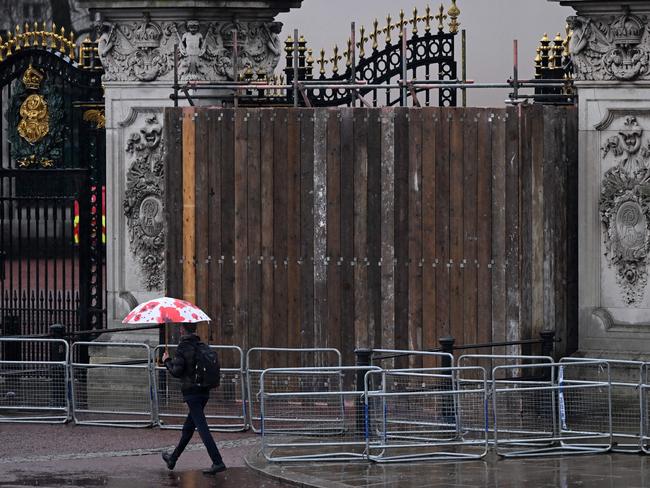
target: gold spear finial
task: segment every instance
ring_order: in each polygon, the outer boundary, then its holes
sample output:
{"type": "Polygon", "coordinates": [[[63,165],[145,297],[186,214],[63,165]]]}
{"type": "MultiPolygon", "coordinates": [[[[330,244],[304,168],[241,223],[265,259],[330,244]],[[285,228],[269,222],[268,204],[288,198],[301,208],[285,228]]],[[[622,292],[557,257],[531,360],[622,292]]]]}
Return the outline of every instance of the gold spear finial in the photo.
{"type": "Polygon", "coordinates": [[[413,16],[411,20],[409,22],[412,26],[412,33],[414,36],[418,34],[418,29],[417,25],[419,20],[417,7],[416,6],[413,10],[413,16]]]}
{"type": "Polygon", "coordinates": [[[440,4],[439,8],[439,12],[435,17],[435,18],[438,22],[438,30],[443,32],[444,28],[444,21],[446,20],[447,16],[444,12],[444,5],[440,4]]]}
{"type": "Polygon", "coordinates": [[[457,7],[456,2],[457,0],[452,0],[452,4],[448,10],[447,14],[451,20],[449,24],[449,32],[453,34],[457,33],[460,25],[461,25],[457,20],[460,14],[460,9],[457,7]]]}
{"type": "Polygon", "coordinates": [[[15,50],[16,52],[20,50],[21,46],[20,42],[22,39],[21,29],[19,25],[16,25],[14,37],[15,39],[15,50]]]}
{"type": "Polygon", "coordinates": [[[366,35],[365,26],[361,26],[360,31],[360,38],[358,44],[357,42],[357,46],[359,49],[359,57],[364,59],[365,55],[365,45],[368,40],[369,40],[367,36],[366,35]]]}
{"type": "Polygon", "coordinates": [[[24,46],[27,47],[31,47],[30,38],[30,33],[29,26],[27,22],[26,23],[25,21],[23,33],[24,31],[24,46]]]}
{"type": "Polygon", "coordinates": [[[391,44],[392,42],[391,36],[391,32],[395,27],[392,23],[392,19],[390,15],[386,16],[387,25],[383,30],[383,31],[386,35],[385,40],[386,44],[391,44]]]}
{"type": "Polygon", "coordinates": [[[8,29],[7,34],[7,57],[10,57],[12,54],[12,49],[11,51],[12,45],[12,35],[10,31],[8,29]]]}
{"type": "Polygon", "coordinates": [[[4,61],[3,52],[5,46],[4,45],[3,40],[1,34],[0,36],[0,62],[4,61]]]}
{"type": "Polygon", "coordinates": [[[41,24],[40,37],[41,35],[41,46],[43,47],[47,47],[47,39],[46,30],[47,30],[45,21],[42,21],[41,24]]]}
{"type": "Polygon", "coordinates": [[[325,69],[325,65],[329,63],[328,62],[325,57],[325,50],[321,48],[320,52],[320,56],[317,62],[320,66],[320,74],[323,75],[326,73],[325,69]]]}
{"type": "Polygon", "coordinates": [[[65,28],[61,26],[60,30],[60,34],[59,41],[60,41],[59,50],[60,52],[65,54],[65,47],[66,41],[65,32],[65,28]]]}
{"type": "Polygon", "coordinates": [[[339,73],[338,72],[338,63],[342,58],[339,54],[339,50],[338,45],[335,45],[333,49],[333,57],[329,59],[332,64],[332,72],[335,74],[339,73]]]}
{"type": "Polygon", "coordinates": [[[372,40],[372,49],[377,51],[378,47],[378,41],[380,32],[379,27],[379,22],[376,18],[373,23],[373,31],[370,35],[370,39],[372,40]]]}
{"type": "Polygon", "coordinates": [[[429,33],[431,29],[431,22],[434,18],[431,14],[431,9],[429,5],[428,4],[425,10],[425,16],[421,19],[425,21],[425,33],[429,33]]]}
{"type": "Polygon", "coordinates": [[[399,36],[397,36],[401,39],[403,32],[405,26],[408,25],[408,21],[405,20],[405,15],[403,10],[400,10],[399,17],[399,22],[397,22],[396,26],[399,30],[399,36]]]}
{"type": "Polygon", "coordinates": [[[347,41],[347,48],[345,52],[344,51],[344,56],[346,60],[346,66],[349,68],[352,64],[352,50],[353,50],[351,37],[347,41]]]}
{"type": "Polygon", "coordinates": [[[53,21],[51,25],[51,30],[49,34],[50,40],[50,49],[55,50],[56,48],[56,25],[53,21]]]}
{"type": "Polygon", "coordinates": [[[69,34],[69,42],[68,46],[69,50],[69,57],[71,60],[75,60],[75,48],[74,33],[71,31],[69,34]]]}

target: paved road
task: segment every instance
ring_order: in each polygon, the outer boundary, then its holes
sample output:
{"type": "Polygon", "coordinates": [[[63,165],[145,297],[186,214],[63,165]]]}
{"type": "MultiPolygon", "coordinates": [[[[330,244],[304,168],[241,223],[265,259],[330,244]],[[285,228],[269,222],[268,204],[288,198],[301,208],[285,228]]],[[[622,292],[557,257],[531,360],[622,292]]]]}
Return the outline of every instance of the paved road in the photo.
{"type": "Polygon", "coordinates": [[[252,433],[214,434],[229,470],[213,477],[205,477],[200,470],[209,466],[210,461],[197,435],[177,464],[174,472],[169,472],[160,458],[160,451],[173,446],[179,435],[178,431],[156,429],[124,429],[66,425],[0,424],[0,488],[33,486],[46,487],[72,486],[91,488],[97,486],[117,488],[166,487],[199,488],[217,486],[225,488],[246,488],[250,487],[273,488],[285,485],[279,482],[263,478],[244,466],[243,455],[255,448],[260,440],[252,433]]]}

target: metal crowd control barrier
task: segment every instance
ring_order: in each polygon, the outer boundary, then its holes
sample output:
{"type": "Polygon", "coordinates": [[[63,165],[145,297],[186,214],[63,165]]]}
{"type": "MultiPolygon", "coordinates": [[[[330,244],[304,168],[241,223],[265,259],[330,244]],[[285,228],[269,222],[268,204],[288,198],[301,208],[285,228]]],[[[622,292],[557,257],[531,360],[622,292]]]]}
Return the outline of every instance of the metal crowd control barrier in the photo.
{"type": "Polygon", "coordinates": [[[646,454],[650,454],[650,363],[644,363],[642,370],[641,401],[641,449],[646,454]]]}
{"type": "Polygon", "coordinates": [[[606,361],[577,361],[564,363],[497,366],[493,372],[492,387],[494,418],[494,437],[496,454],[505,457],[541,456],[545,455],[599,453],[610,451],[612,444],[611,411],[611,392],[609,367],[606,361]],[[566,379],[575,377],[573,370],[586,366],[600,366],[601,376],[598,381],[587,381],[579,379],[566,379]],[[512,370],[524,371],[532,368],[547,370],[550,381],[521,379],[512,370]]]}
{"type": "Polygon", "coordinates": [[[69,347],[65,341],[60,339],[40,339],[0,338],[0,422],[66,423],[69,419],[70,413],[69,399],[67,394],[69,347]],[[50,360],[44,361],[28,361],[12,360],[12,355],[4,352],[14,348],[16,352],[27,346],[49,350],[50,360]]]}
{"type": "Polygon", "coordinates": [[[259,347],[249,349],[246,354],[246,366],[247,410],[249,417],[249,425],[254,432],[259,433],[261,424],[259,390],[262,371],[273,365],[273,356],[280,354],[296,357],[296,362],[301,363],[302,367],[342,367],[341,353],[335,348],[280,348],[259,347]]]}
{"type": "Polygon", "coordinates": [[[92,357],[95,362],[91,364],[71,363],[73,418],[76,424],[85,425],[129,427],[147,427],[154,424],[155,418],[153,407],[152,365],[149,345],[144,344],[99,342],[77,342],[72,345],[73,357],[76,349],[86,347],[93,349],[92,357]]]}
{"type": "Polygon", "coordinates": [[[367,459],[364,413],[359,407],[363,402],[364,391],[343,389],[342,385],[354,383],[358,371],[381,370],[377,367],[368,366],[360,367],[349,367],[273,368],[263,370],[260,376],[260,400],[262,445],[261,452],[268,461],[288,462],[293,461],[335,461],[367,459]]]}
{"type": "MultiPolygon", "coordinates": [[[[533,364],[542,363],[551,364],[555,361],[550,356],[540,356],[493,354],[465,354],[458,358],[457,364],[460,369],[457,374],[458,388],[475,388],[482,383],[483,377],[474,377],[475,370],[470,368],[482,368],[486,372],[488,384],[488,396],[491,397],[491,392],[494,368],[498,366],[524,364],[533,364]]],[[[494,418],[493,403],[488,401],[487,410],[487,428],[490,434],[489,443],[494,444],[494,418]]],[[[471,418],[467,418],[464,424],[465,428],[482,432],[485,428],[485,423],[473,423],[471,418]]],[[[540,371],[526,370],[526,380],[539,379],[540,371]]],[[[519,370],[513,369],[499,371],[518,377],[523,373],[519,370]]],[[[542,370],[541,372],[550,374],[550,370],[542,370]]],[[[550,377],[545,379],[550,381],[550,377]]]]}
{"type": "Polygon", "coordinates": [[[487,411],[487,387],[486,374],[484,368],[434,368],[436,369],[368,371],[365,378],[366,435],[368,459],[378,462],[481,459],[488,453],[487,411]],[[477,379],[472,388],[459,387],[456,377],[461,371],[477,379]],[[482,430],[471,427],[476,425],[484,425],[482,430]],[[378,389],[369,388],[374,384],[380,385],[378,389]]]}
{"type": "MultiPolygon", "coordinates": [[[[241,348],[234,346],[211,345],[210,348],[216,350],[219,355],[221,366],[221,382],[219,388],[212,390],[210,394],[210,399],[205,408],[205,414],[211,431],[242,431],[248,428],[246,415],[244,377],[244,360],[241,348]]],[[[187,414],[187,408],[183,401],[181,390],[180,380],[171,376],[164,366],[160,365],[154,367],[155,400],[158,422],[161,428],[170,429],[180,429],[187,414]]],[[[157,346],[154,350],[154,358],[157,358],[159,353],[166,346],[157,346]]],[[[167,346],[172,350],[178,346],[167,346]]]]}
{"type": "MultiPolygon", "coordinates": [[[[613,440],[612,451],[624,453],[638,453],[642,451],[642,391],[644,363],[640,361],[590,358],[562,358],[559,363],[585,362],[585,360],[598,361],[605,361],[609,364],[612,404],[612,430],[613,440]]],[[[594,381],[598,382],[601,375],[599,363],[588,363],[573,371],[564,371],[564,379],[578,379],[584,381],[594,381]]]]}

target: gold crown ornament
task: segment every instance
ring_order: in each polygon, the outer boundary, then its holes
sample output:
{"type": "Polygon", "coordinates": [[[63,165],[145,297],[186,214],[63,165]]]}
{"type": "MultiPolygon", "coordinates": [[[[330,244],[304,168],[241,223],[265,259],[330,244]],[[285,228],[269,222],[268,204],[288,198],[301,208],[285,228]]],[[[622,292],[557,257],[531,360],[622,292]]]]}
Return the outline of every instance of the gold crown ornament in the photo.
{"type": "Polygon", "coordinates": [[[38,90],[42,81],[44,77],[43,73],[32,67],[31,63],[22,77],[22,81],[26,88],[32,90],[38,90]]]}

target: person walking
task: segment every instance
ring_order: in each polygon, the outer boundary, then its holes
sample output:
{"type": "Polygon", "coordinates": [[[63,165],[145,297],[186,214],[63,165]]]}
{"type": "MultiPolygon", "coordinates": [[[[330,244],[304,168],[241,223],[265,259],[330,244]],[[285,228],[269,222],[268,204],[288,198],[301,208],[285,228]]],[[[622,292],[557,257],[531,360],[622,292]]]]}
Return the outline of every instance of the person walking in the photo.
{"type": "Polygon", "coordinates": [[[209,399],[210,388],[218,385],[218,362],[216,358],[216,353],[211,352],[201,341],[196,332],[196,324],[184,323],[180,325],[181,339],[172,360],[166,350],[162,358],[164,365],[172,376],[182,380],[181,389],[184,401],[187,405],[189,412],[183,426],[179,443],[173,452],[163,452],[162,457],[169,470],[174,469],[177,461],[194,434],[194,429],[198,430],[200,436],[212,461],[212,466],[202,473],[209,475],[216,474],[227,469],[209,429],[205,415],[204,409],[209,399]],[[208,379],[202,378],[198,375],[199,364],[205,355],[215,354],[212,359],[216,364],[217,378],[208,379]],[[207,349],[207,353],[202,352],[207,349]]]}

